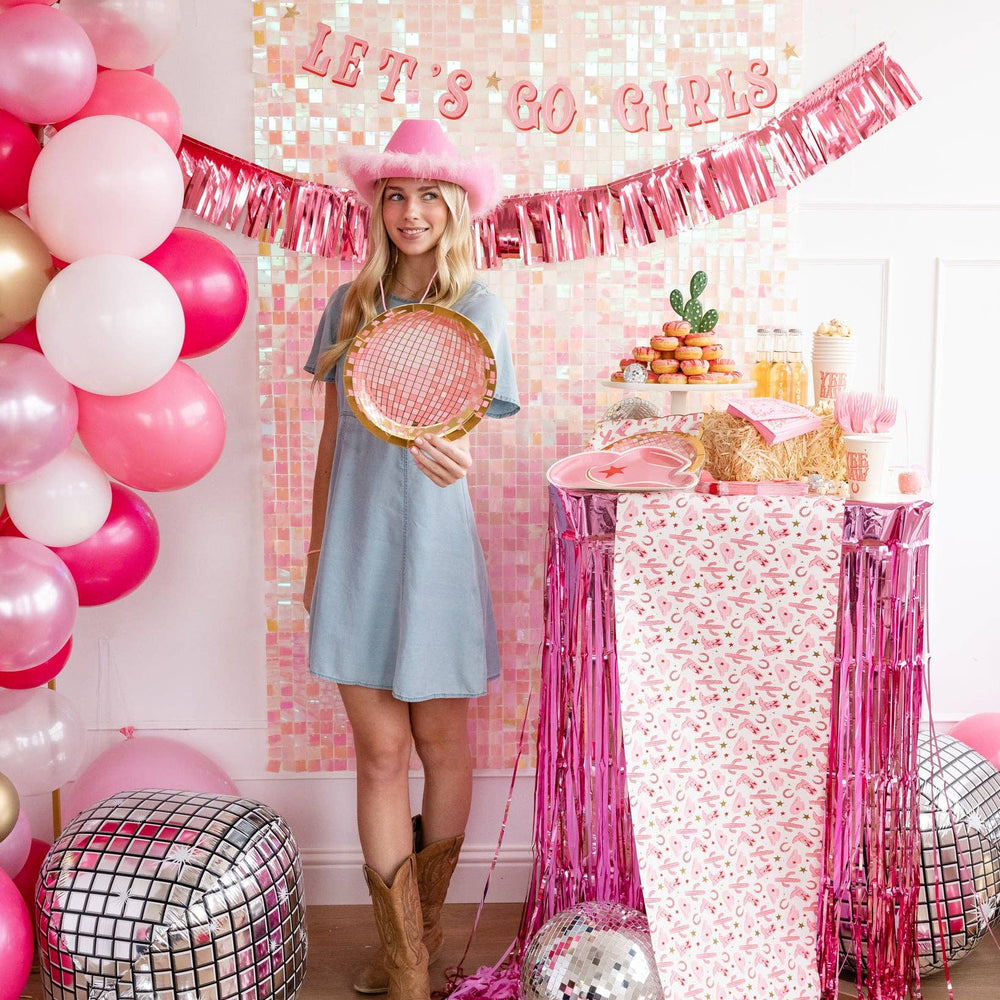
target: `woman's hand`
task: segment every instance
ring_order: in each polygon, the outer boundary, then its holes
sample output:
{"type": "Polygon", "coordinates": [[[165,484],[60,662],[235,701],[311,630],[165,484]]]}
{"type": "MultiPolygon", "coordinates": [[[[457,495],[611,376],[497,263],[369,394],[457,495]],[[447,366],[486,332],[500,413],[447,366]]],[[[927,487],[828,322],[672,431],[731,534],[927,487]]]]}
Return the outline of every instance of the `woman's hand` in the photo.
{"type": "Polygon", "coordinates": [[[467,434],[455,440],[448,440],[437,435],[427,434],[419,436],[409,449],[419,470],[438,486],[443,487],[450,485],[465,477],[472,464],[469,446],[469,438],[467,434]]]}

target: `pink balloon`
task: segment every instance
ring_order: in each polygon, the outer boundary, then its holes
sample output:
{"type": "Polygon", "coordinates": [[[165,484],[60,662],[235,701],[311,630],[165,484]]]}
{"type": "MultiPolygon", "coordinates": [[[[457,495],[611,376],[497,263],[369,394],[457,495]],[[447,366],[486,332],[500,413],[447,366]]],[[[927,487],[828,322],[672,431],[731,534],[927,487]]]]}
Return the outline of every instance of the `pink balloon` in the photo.
{"type": "Polygon", "coordinates": [[[90,99],[75,115],[57,125],[61,128],[77,120],[98,115],[117,115],[138,121],[157,132],[176,154],[182,137],[179,105],[166,86],[151,76],[139,70],[115,70],[105,69],[98,73],[96,83],[90,99]]]}
{"type": "Polygon", "coordinates": [[[87,766],[80,776],[67,790],[64,801],[64,821],[106,798],[120,792],[147,788],[178,790],[218,794],[237,795],[238,791],[231,779],[215,762],[200,752],[178,741],[163,737],[141,736],[127,739],[101,754],[87,766]]]}
{"type": "Polygon", "coordinates": [[[40,344],[38,339],[37,330],[34,318],[30,322],[20,329],[9,335],[1,342],[5,345],[14,345],[26,347],[39,353],[42,353],[40,344]]]}
{"type": "Polygon", "coordinates": [[[49,123],[66,119],[77,112],[87,101],[95,85],[97,62],[93,45],[80,25],[60,11],[46,6],[33,4],[19,6],[0,15],[0,106],[25,122],[49,123]]]}
{"type": "Polygon", "coordinates": [[[34,954],[34,942],[32,922],[23,898],[11,878],[4,872],[0,870],[0,958],[0,1000],[17,1000],[23,992],[28,980],[34,954]]]}
{"type": "Polygon", "coordinates": [[[0,110],[0,209],[10,210],[24,204],[27,200],[28,186],[31,171],[40,152],[40,145],[31,129],[8,111],[0,110]]]}
{"type": "Polygon", "coordinates": [[[19,812],[18,817],[12,830],[0,842],[0,868],[13,879],[26,863],[29,854],[32,837],[31,822],[23,805],[19,812]]]}
{"type": "Polygon", "coordinates": [[[0,482],[9,483],[30,475],[54,458],[68,446],[76,432],[78,405],[73,387],[59,375],[44,356],[26,347],[5,342],[0,343],[0,482]]]}
{"type": "Polygon", "coordinates": [[[33,837],[26,863],[13,879],[13,881],[26,905],[33,925],[34,924],[35,902],[34,898],[35,884],[42,864],[51,846],[48,842],[33,837]]]}
{"type": "Polygon", "coordinates": [[[193,357],[206,354],[220,346],[233,336],[243,319],[248,305],[248,283],[244,272],[235,254],[219,240],[197,230],[178,226],[144,261],[166,278],[177,293],[184,311],[185,331],[180,357],[193,357]]]}
{"type": "Polygon", "coordinates": [[[961,720],[948,731],[948,735],[953,737],[972,749],[988,760],[1000,770],[1000,713],[978,713],[961,720]]]}
{"type": "Polygon", "coordinates": [[[57,556],[40,543],[24,538],[0,537],[0,670],[21,670],[41,664],[56,654],[72,634],[78,610],[78,599],[75,585],[68,569],[57,556]]]}
{"type": "Polygon", "coordinates": [[[39,4],[47,6],[52,6],[57,0],[0,0],[0,11],[28,4],[39,4]]]}
{"type": "Polygon", "coordinates": [[[162,137],[139,121],[107,114],[79,119],[61,129],[46,144],[38,158],[29,181],[28,206],[33,226],[52,254],[68,263],[100,254],[121,254],[139,258],[157,248],[176,225],[182,208],[184,179],[174,152],[162,137]]]}
{"type": "Polygon", "coordinates": [[[62,0],[61,8],[84,27],[92,41],[101,65],[119,69],[136,69],[155,62],[172,44],[178,33],[180,24],[179,0],[62,0]]]}
{"type": "Polygon", "coordinates": [[[102,605],[118,599],[135,590],[148,576],[156,561],[159,549],[159,532],[156,520],[148,505],[135,493],[117,483],[112,483],[112,506],[106,522],[95,534],[76,545],[52,549],[66,564],[76,583],[81,606],[102,605]]]}
{"type": "Polygon", "coordinates": [[[60,651],[40,665],[23,670],[15,671],[0,670],[0,687],[15,690],[24,690],[41,686],[56,677],[68,660],[72,647],[72,638],[70,638],[60,651]]]}
{"type": "Polygon", "coordinates": [[[200,479],[214,466],[221,454],[225,439],[225,417],[219,400],[207,383],[186,363],[177,361],[163,379],[143,391],[121,396],[106,396],[78,390],[80,413],[78,431],[83,444],[95,461],[113,478],[135,489],[159,492],[182,488],[200,479]]]}

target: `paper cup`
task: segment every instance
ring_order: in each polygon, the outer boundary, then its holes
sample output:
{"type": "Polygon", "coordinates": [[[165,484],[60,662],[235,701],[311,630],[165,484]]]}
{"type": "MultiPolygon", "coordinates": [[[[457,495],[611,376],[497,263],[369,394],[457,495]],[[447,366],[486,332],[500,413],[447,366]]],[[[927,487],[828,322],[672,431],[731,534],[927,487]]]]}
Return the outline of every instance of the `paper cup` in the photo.
{"type": "Polygon", "coordinates": [[[843,434],[843,441],[845,446],[848,484],[849,488],[849,499],[865,501],[877,501],[886,499],[885,483],[891,435],[887,434],[843,434]]]}
{"type": "Polygon", "coordinates": [[[856,342],[849,338],[814,337],[812,357],[813,382],[815,402],[835,399],[838,393],[848,388],[853,373],[856,355],[856,342]]]}

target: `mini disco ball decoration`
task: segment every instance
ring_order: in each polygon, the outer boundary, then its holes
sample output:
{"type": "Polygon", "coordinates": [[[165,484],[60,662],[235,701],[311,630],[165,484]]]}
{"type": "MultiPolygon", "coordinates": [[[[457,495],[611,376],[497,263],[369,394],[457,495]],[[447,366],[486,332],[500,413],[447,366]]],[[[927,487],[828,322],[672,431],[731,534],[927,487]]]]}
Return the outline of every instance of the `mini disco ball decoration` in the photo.
{"type": "Polygon", "coordinates": [[[558,913],[543,925],[529,944],[522,962],[521,977],[522,1000],[662,1000],[663,996],[651,943],[647,919],[642,913],[618,903],[606,902],[584,902],[558,913]]]}
{"type": "MultiPolygon", "coordinates": [[[[924,730],[919,734],[917,752],[918,800],[921,849],[916,917],[916,937],[919,971],[922,977],[936,972],[966,956],[987,932],[989,924],[1000,912],[1000,772],[992,763],[956,739],[924,730]]],[[[851,935],[851,907],[846,902],[841,909],[841,955],[848,970],[857,967],[851,935]]],[[[865,948],[866,924],[863,915],[856,915],[861,949],[865,948]]]]}
{"type": "Polygon", "coordinates": [[[988,930],[989,924],[1000,912],[1000,772],[993,763],[951,736],[939,735],[932,739],[928,732],[922,730],[918,743],[921,848],[920,885],[917,909],[917,943],[921,975],[937,971],[967,955],[988,930]]]}
{"type": "Polygon", "coordinates": [[[623,373],[624,381],[630,383],[645,383],[647,380],[647,373],[646,369],[642,364],[636,363],[631,363],[624,368],[623,373]]]}
{"type": "Polygon", "coordinates": [[[611,405],[601,419],[613,421],[632,420],[656,417],[660,415],[656,406],[638,396],[631,396],[620,400],[611,405]]]}
{"type": "Polygon", "coordinates": [[[292,1000],[304,981],[307,945],[300,855],[286,823],[266,805],[233,796],[144,789],[112,796],[76,816],[52,846],[40,870],[36,891],[38,943],[43,991],[49,1000],[154,1000],[169,997],[179,1000],[292,1000]]]}

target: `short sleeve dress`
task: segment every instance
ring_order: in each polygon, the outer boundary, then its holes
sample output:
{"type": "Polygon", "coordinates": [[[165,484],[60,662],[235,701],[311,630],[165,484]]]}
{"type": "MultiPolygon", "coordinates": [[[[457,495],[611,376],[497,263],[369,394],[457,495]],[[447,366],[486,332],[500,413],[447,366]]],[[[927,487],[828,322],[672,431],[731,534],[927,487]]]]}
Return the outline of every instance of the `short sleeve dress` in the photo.
{"type": "MultiPolygon", "coordinates": [[[[390,690],[397,699],[410,702],[449,697],[477,697],[485,694],[487,681],[499,676],[500,666],[495,623],[485,564],[465,478],[440,488],[419,471],[407,449],[382,441],[359,423],[344,394],[341,363],[326,376],[336,382],[338,425],[324,533],[310,615],[309,660],[311,674],[340,683],[390,690]]],[[[487,417],[506,417],[520,410],[503,303],[477,280],[452,307],[476,324],[489,341],[497,361],[497,384],[487,417]]],[[[337,288],[323,313],[305,369],[314,374],[318,359],[335,338],[348,284],[337,288]]],[[[407,300],[392,297],[389,306],[405,305],[407,300]]]]}

